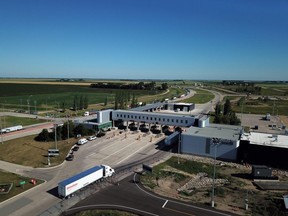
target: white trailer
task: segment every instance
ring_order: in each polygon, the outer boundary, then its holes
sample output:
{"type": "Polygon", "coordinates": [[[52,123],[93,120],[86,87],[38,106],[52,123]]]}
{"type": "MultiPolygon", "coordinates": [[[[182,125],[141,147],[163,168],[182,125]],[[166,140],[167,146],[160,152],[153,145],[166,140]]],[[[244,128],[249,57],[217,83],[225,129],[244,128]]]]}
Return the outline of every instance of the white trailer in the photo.
{"type": "Polygon", "coordinates": [[[58,184],[58,193],[59,197],[68,198],[75,192],[83,188],[92,183],[103,179],[104,178],[111,176],[115,173],[114,169],[106,165],[102,165],[100,166],[96,166],[69,178],[59,183],[58,184]]]}
{"type": "Polygon", "coordinates": [[[23,126],[21,125],[16,125],[18,126],[14,126],[6,128],[1,129],[1,133],[7,133],[16,131],[24,129],[23,128],[23,126]]]}

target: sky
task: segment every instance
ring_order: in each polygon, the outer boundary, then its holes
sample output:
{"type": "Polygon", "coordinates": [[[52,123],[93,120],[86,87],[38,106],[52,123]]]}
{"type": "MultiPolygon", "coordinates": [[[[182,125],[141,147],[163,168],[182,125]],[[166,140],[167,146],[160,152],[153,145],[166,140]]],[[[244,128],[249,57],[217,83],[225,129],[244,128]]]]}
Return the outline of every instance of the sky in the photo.
{"type": "Polygon", "coordinates": [[[0,0],[0,77],[65,78],[118,79],[175,79],[198,80],[288,80],[288,0],[24,0],[0,0]]]}

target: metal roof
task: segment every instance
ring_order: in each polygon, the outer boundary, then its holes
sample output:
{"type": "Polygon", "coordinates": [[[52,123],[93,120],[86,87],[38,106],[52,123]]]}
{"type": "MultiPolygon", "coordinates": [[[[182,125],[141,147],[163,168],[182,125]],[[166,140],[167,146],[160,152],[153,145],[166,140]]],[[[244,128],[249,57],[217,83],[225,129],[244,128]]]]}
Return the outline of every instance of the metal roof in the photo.
{"type": "Polygon", "coordinates": [[[73,176],[65,180],[64,180],[58,184],[64,187],[82,178],[99,170],[103,169],[103,167],[101,166],[97,166],[92,168],[91,168],[87,170],[73,176]]]}
{"type": "Polygon", "coordinates": [[[239,140],[240,135],[242,127],[238,126],[232,126],[226,127],[226,125],[219,125],[213,124],[213,126],[209,126],[201,128],[199,127],[194,127],[192,126],[182,133],[184,135],[191,135],[200,137],[215,138],[223,139],[232,140],[236,141],[239,140]]]}
{"type": "Polygon", "coordinates": [[[167,103],[163,103],[159,102],[159,103],[148,104],[144,106],[141,106],[130,109],[130,111],[144,111],[157,108],[162,106],[167,103]]]}
{"type": "Polygon", "coordinates": [[[264,133],[260,133],[252,132],[250,133],[244,133],[241,138],[241,140],[245,140],[250,141],[250,145],[251,144],[266,146],[277,147],[284,148],[288,148],[288,136],[286,135],[279,135],[264,133]]]}

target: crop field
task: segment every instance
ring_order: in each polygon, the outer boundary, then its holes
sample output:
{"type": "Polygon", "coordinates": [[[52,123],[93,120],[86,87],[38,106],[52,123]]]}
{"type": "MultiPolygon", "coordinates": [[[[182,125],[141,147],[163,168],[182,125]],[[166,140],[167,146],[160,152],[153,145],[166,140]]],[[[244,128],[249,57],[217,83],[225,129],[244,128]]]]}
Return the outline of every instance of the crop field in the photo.
{"type": "MultiPolygon", "coordinates": [[[[74,96],[87,96],[90,105],[91,104],[104,103],[105,100],[108,99],[108,103],[114,102],[114,96],[116,92],[119,92],[119,90],[111,89],[102,89],[90,88],[89,86],[81,85],[41,84],[43,85],[35,84],[22,84],[4,83],[0,83],[0,101],[2,110],[17,109],[22,110],[28,110],[28,106],[32,111],[44,111],[47,109],[54,109],[61,108],[61,104],[64,103],[69,107],[72,107],[74,96]]],[[[142,95],[152,95],[156,93],[152,91],[138,90],[129,90],[130,93],[136,95],[136,97],[140,97],[142,95]]]]}
{"type": "MultiPolygon", "coordinates": [[[[55,142],[38,142],[34,140],[35,134],[30,136],[24,137],[7,141],[5,141],[3,145],[0,145],[0,160],[22,165],[34,167],[46,167],[48,162],[47,153],[49,148],[55,148],[55,142]]],[[[61,154],[57,157],[50,157],[50,162],[52,166],[58,165],[64,161],[70,149],[76,142],[75,138],[70,138],[69,142],[66,140],[57,141],[57,147],[61,154]]]]}

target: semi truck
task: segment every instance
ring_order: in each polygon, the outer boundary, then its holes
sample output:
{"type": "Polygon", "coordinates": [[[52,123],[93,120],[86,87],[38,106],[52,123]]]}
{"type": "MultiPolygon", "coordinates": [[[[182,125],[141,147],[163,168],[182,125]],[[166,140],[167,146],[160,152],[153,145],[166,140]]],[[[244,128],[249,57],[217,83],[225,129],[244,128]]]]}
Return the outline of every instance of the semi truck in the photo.
{"type": "Polygon", "coordinates": [[[18,126],[14,126],[6,128],[1,129],[1,133],[7,133],[16,131],[24,129],[23,128],[23,126],[21,125],[16,125],[18,126]]]}
{"type": "Polygon", "coordinates": [[[59,183],[58,184],[58,193],[59,197],[64,198],[69,198],[77,191],[87,186],[92,183],[103,180],[104,178],[112,176],[115,172],[110,166],[104,165],[99,165],[101,166],[96,166],[80,173],[76,174],[76,175],[64,180],[59,183]]]}

